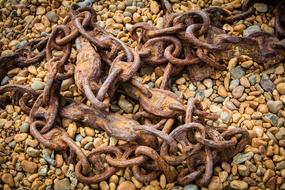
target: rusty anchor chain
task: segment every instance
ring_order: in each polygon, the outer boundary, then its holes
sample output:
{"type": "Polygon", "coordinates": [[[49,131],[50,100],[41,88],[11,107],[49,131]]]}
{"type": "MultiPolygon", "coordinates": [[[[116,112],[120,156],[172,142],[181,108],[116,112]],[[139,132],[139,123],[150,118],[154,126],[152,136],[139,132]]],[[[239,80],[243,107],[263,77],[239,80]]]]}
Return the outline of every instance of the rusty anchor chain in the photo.
{"type": "Polygon", "coordinates": [[[187,105],[174,93],[170,91],[171,81],[172,76],[181,74],[184,70],[188,71],[189,77],[194,80],[201,80],[207,77],[215,69],[224,70],[225,66],[222,61],[228,60],[237,55],[247,55],[253,58],[255,62],[268,66],[279,62],[285,59],[284,18],[284,1],[277,2],[274,11],[275,16],[276,36],[263,32],[254,33],[246,37],[229,36],[221,29],[222,23],[232,23],[254,14],[253,0],[245,0],[242,9],[239,13],[233,13],[219,7],[211,7],[205,10],[193,11],[182,13],[173,13],[171,5],[167,0],[162,0],[161,4],[166,13],[163,28],[159,29],[148,23],[137,23],[130,32],[131,37],[136,40],[138,45],[136,49],[131,49],[118,39],[109,34],[96,23],[96,12],[91,8],[82,8],[72,4],[70,13],[63,24],[55,27],[49,36],[43,39],[32,41],[11,55],[0,57],[0,78],[2,79],[10,69],[36,64],[45,58],[49,74],[44,90],[36,91],[27,86],[10,84],[0,87],[0,107],[10,103],[18,104],[25,113],[29,114],[31,135],[48,148],[63,154],[69,153],[69,162],[75,161],[75,173],[78,180],[83,183],[89,184],[98,183],[107,179],[120,169],[129,167],[137,179],[146,184],[163,173],[169,183],[176,181],[182,185],[194,182],[200,186],[207,186],[213,174],[213,165],[229,160],[235,155],[243,150],[250,140],[248,132],[244,129],[238,128],[225,129],[217,128],[207,125],[208,120],[214,121],[218,119],[217,115],[205,111],[198,100],[189,99],[187,105]],[[123,145],[106,145],[87,151],[82,150],[67,133],[62,126],[60,118],[67,118],[98,130],[104,131],[110,136],[127,142],[123,145]],[[149,88],[140,83],[136,77],[139,70],[146,65],[161,66],[164,72],[160,88],[149,88]],[[126,117],[117,113],[113,113],[109,110],[110,102],[120,94],[123,94],[139,104],[140,110],[133,114],[133,118],[126,117]],[[74,77],[77,88],[91,104],[90,106],[72,99],[61,96],[60,89],[63,80],[74,77]],[[70,58],[72,44],[77,49],[76,64],[71,63],[70,58]],[[176,121],[177,116],[182,116],[182,121],[176,121]]]}

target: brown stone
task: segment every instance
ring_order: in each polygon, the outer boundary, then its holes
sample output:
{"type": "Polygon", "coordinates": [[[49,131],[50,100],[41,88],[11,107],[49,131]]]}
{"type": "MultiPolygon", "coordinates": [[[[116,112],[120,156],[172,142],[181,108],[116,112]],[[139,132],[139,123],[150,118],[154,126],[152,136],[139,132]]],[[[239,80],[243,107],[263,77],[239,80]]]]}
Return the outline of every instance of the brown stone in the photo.
{"type": "Polygon", "coordinates": [[[125,189],[132,190],[136,190],[136,188],[134,184],[132,182],[128,181],[125,181],[120,184],[119,185],[117,189],[118,190],[127,190],[125,189]]]}
{"type": "Polygon", "coordinates": [[[31,161],[25,160],[24,159],[21,163],[21,165],[24,171],[25,171],[32,174],[32,173],[36,173],[37,171],[37,166],[38,168],[37,164],[31,161]]]}

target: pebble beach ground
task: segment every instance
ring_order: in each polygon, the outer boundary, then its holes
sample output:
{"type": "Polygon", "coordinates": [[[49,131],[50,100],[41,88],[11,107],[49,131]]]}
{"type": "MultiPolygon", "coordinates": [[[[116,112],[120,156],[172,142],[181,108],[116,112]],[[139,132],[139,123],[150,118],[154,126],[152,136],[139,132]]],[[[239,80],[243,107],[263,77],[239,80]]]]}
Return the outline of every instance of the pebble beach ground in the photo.
{"type": "MultiPolygon", "coordinates": [[[[242,153],[235,156],[232,162],[217,165],[214,170],[214,174],[208,187],[201,188],[212,190],[232,189],[241,190],[276,189],[285,190],[285,85],[284,62],[266,68],[254,62],[249,56],[238,56],[224,63],[228,68],[224,71],[217,71],[208,78],[200,82],[191,82],[187,73],[173,79],[172,91],[181,97],[186,102],[188,98],[193,97],[201,100],[204,108],[220,115],[220,119],[212,124],[215,126],[224,127],[239,127],[248,129],[252,140],[242,153]]],[[[85,185],[77,181],[74,175],[74,165],[65,163],[62,155],[47,149],[29,134],[29,128],[28,115],[23,114],[19,106],[7,105],[4,111],[0,112],[0,189],[8,190],[13,189],[56,190],[79,189],[126,190],[142,189],[146,190],[173,189],[195,190],[199,189],[196,185],[190,184],[183,187],[173,183],[167,184],[164,174],[148,184],[143,184],[134,177],[130,169],[120,170],[107,181],[92,185],[85,185]]],[[[12,1],[0,0],[0,49],[1,55],[8,55],[25,44],[29,40],[48,35],[54,26],[63,22],[73,1],[39,0],[21,0],[18,5],[12,1]],[[30,5],[25,8],[25,4],[30,5]]],[[[152,0],[102,0],[94,2],[90,0],[78,3],[82,6],[92,5],[97,13],[98,24],[131,47],[136,47],[136,43],[131,40],[129,32],[133,24],[140,22],[151,22],[161,29],[163,22],[163,12],[159,4],[152,0]]],[[[246,36],[255,31],[262,31],[274,33],[274,18],[272,14],[272,7],[262,3],[253,4],[256,10],[254,15],[231,25],[225,24],[222,28],[229,34],[239,36],[246,36]]],[[[92,149],[104,145],[124,144],[124,142],[108,136],[103,132],[75,123],[67,119],[63,121],[63,126],[80,147],[88,152],[92,149]]],[[[10,70],[1,82],[1,86],[9,83],[29,85],[36,90],[43,89],[48,75],[46,65],[44,61],[38,64],[21,69],[17,68],[10,70]]],[[[171,0],[174,12],[182,12],[190,10],[202,9],[212,5],[221,6],[230,10],[237,9],[241,7],[241,0],[191,0],[185,1],[171,0]]],[[[143,83],[151,87],[159,87],[164,72],[158,67],[147,67],[140,70],[139,77],[143,83]]],[[[111,110],[125,115],[129,117],[139,109],[139,105],[124,96],[120,96],[112,103],[111,110]]],[[[74,84],[74,79],[70,78],[64,81],[61,88],[61,95],[81,100],[82,96],[74,84]]],[[[70,57],[76,57],[75,48],[70,57]]]]}

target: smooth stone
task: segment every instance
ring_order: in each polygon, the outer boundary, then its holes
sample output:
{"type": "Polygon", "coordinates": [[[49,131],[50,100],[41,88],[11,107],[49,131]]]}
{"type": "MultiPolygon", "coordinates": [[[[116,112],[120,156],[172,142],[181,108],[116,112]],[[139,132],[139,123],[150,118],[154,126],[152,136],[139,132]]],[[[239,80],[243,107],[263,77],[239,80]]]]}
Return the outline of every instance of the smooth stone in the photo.
{"type": "Polygon", "coordinates": [[[209,98],[213,93],[213,89],[211,88],[204,90],[204,94],[206,98],[209,98]]]}
{"type": "Polygon", "coordinates": [[[231,77],[232,75],[233,79],[239,79],[243,76],[245,75],[245,71],[244,70],[241,66],[236,66],[238,67],[233,68],[231,72],[231,77]]]}
{"type": "Polygon", "coordinates": [[[230,101],[225,101],[224,106],[225,104],[225,108],[226,107],[230,110],[232,111],[237,109],[237,107],[230,101]]]}
{"type": "Polygon", "coordinates": [[[17,142],[20,142],[25,140],[28,136],[28,134],[24,133],[20,133],[22,134],[17,134],[14,136],[14,140],[17,142]]]}
{"type": "Polygon", "coordinates": [[[137,11],[137,7],[135,6],[127,6],[125,10],[127,12],[129,12],[133,14],[134,13],[137,11]]]}
{"type": "Polygon", "coordinates": [[[37,164],[31,161],[25,160],[24,159],[21,163],[21,165],[24,171],[25,171],[31,174],[36,173],[38,167],[37,164]]]}
{"type": "Polygon", "coordinates": [[[91,142],[87,143],[84,147],[84,149],[88,150],[92,150],[94,147],[93,143],[91,142]]]}
{"type": "Polygon", "coordinates": [[[240,153],[235,156],[234,155],[233,162],[235,164],[240,164],[246,161],[251,159],[254,155],[254,153],[252,152],[249,152],[245,153],[240,153]]]}
{"type": "Polygon", "coordinates": [[[240,190],[247,190],[248,188],[248,184],[246,182],[239,180],[234,180],[230,183],[230,187],[233,189],[240,190]]]}
{"type": "Polygon", "coordinates": [[[264,88],[262,89],[268,92],[272,92],[274,90],[275,86],[273,82],[269,79],[261,79],[260,83],[262,88],[264,88]]]}
{"type": "Polygon", "coordinates": [[[278,92],[282,95],[285,95],[285,83],[280,83],[276,85],[276,88],[278,92]]]}
{"type": "Polygon", "coordinates": [[[85,0],[81,2],[79,2],[76,4],[82,8],[89,7],[91,7],[94,1],[95,0],[85,0]]]}
{"type": "Polygon", "coordinates": [[[56,181],[54,184],[54,190],[69,190],[70,188],[70,181],[66,178],[64,178],[64,179],[56,181]]]}
{"type": "Polygon", "coordinates": [[[117,189],[118,190],[136,190],[136,188],[134,184],[132,182],[128,181],[123,181],[125,182],[120,183],[117,189]]]}
{"type": "Polygon", "coordinates": [[[189,185],[184,186],[184,190],[199,190],[198,186],[193,184],[189,184],[189,185]]]}
{"type": "Polygon", "coordinates": [[[282,102],[280,101],[275,101],[269,100],[267,103],[268,108],[271,113],[279,113],[277,112],[284,108],[284,106],[282,102]]]}
{"type": "Polygon", "coordinates": [[[45,85],[45,83],[38,80],[33,80],[35,81],[31,84],[31,88],[35,90],[40,90],[44,89],[45,85]]]}
{"type": "Polygon", "coordinates": [[[61,91],[63,91],[68,90],[71,85],[74,84],[74,79],[72,78],[68,78],[70,79],[63,80],[61,86],[61,91]]]}
{"type": "Polygon", "coordinates": [[[231,91],[236,88],[239,84],[239,79],[235,79],[231,80],[229,88],[230,92],[231,91]]]}
{"type": "Polygon", "coordinates": [[[242,86],[237,86],[237,87],[233,89],[232,93],[233,97],[237,99],[241,97],[243,94],[245,88],[242,86]]]}
{"type": "Polygon", "coordinates": [[[11,142],[7,145],[11,148],[15,148],[16,144],[16,141],[13,141],[11,142]]]}
{"type": "Polygon", "coordinates": [[[224,123],[229,123],[231,121],[232,117],[228,112],[221,112],[220,117],[220,118],[223,122],[224,123]]]}
{"type": "Polygon", "coordinates": [[[27,133],[29,130],[29,123],[25,122],[23,122],[20,128],[20,132],[23,133],[27,133]]]}
{"type": "Polygon", "coordinates": [[[153,14],[157,14],[159,11],[159,4],[155,1],[151,1],[150,4],[150,9],[153,14]]]}
{"type": "Polygon", "coordinates": [[[279,170],[285,169],[285,161],[282,161],[276,164],[276,169],[279,170]]]}
{"type": "Polygon", "coordinates": [[[8,84],[8,83],[10,79],[8,76],[4,76],[2,80],[1,81],[1,85],[3,85],[8,84]]]}
{"type": "Polygon", "coordinates": [[[285,128],[283,127],[284,128],[280,128],[279,130],[275,135],[275,137],[279,140],[280,140],[285,137],[285,128]]]}
{"type": "Polygon", "coordinates": [[[81,135],[82,134],[77,134],[75,137],[75,141],[77,142],[81,142],[83,138],[81,135]]]}
{"type": "Polygon", "coordinates": [[[223,190],[223,186],[219,178],[220,177],[214,176],[213,176],[208,186],[208,190],[223,190]]]}
{"type": "Polygon", "coordinates": [[[224,102],[225,98],[224,98],[220,96],[219,96],[215,98],[214,101],[216,103],[220,103],[224,102]]]}
{"type": "Polygon", "coordinates": [[[1,178],[1,179],[4,183],[9,185],[11,187],[15,186],[14,185],[14,181],[13,176],[9,173],[4,173],[1,178]]]}
{"type": "Polygon", "coordinates": [[[256,84],[257,80],[256,75],[252,75],[248,77],[249,81],[252,86],[256,84]]]}
{"type": "Polygon", "coordinates": [[[253,26],[250,26],[243,31],[243,36],[247,37],[251,34],[258,32],[262,31],[261,30],[260,26],[256,25],[251,25],[253,26]]]}
{"type": "Polygon", "coordinates": [[[276,125],[278,120],[278,118],[275,114],[269,113],[265,113],[267,114],[263,114],[262,119],[263,117],[263,120],[272,124],[272,125],[276,125]]]}
{"type": "Polygon", "coordinates": [[[254,7],[258,12],[265,13],[268,11],[268,7],[267,4],[263,3],[256,3],[253,5],[254,7]]]}

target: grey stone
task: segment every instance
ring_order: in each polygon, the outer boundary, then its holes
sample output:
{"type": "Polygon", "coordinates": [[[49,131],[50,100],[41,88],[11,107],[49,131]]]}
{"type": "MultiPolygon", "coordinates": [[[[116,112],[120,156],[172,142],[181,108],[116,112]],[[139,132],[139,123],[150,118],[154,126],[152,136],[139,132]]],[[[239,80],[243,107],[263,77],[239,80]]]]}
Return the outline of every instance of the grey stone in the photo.
{"type": "Polygon", "coordinates": [[[256,84],[257,78],[256,80],[256,75],[252,75],[248,77],[249,81],[252,86],[256,84]]]}
{"type": "Polygon", "coordinates": [[[95,147],[94,146],[92,142],[87,143],[84,147],[84,149],[89,150],[93,150],[91,149],[95,147]]]}
{"type": "Polygon", "coordinates": [[[189,184],[189,185],[184,186],[184,190],[199,190],[198,186],[193,184],[189,184]]]}
{"type": "Polygon", "coordinates": [[[230,101],[226,101],[225,104],[226,107],[232,111],[237,109],[237,107],[230,101]]]}
{"type": "Polygon", "coordinates": [[[285,169],[285,161],[282,161],[276,164],[276,169],[278,170],[285,169]]]}
{"type": "Polygon", "coordinates": [[[233,163],[236,164],[240,164],[246,161],[251,159],[253,157],[254,153],[252,152],[249,152],[245,153],[240,153],[236,155],[233,159],[233,163]]]}
{"type": "Polygon", "coordinates": [[[261,30],[260,26],[256,25],[251,25],[253,26],[250,26],[243,31],[243,35],[246,37],[250,35],[251,34],[255,33],[256,32],[260,32],[261,30]]]}
{"type": "Polygon", "coordinates": [[[28,41],[24,39],[25,40],[21,40],[16,46],[17,49],[21,49],[22,48],[26,45],[27,45],[28,41]]]}
{"type": "Polygon", "coordinates": [[[275,88],[275,86],[273,82],[269,79],[261,79],[260,83],[262,88],[263,88],[263,90],[272,92],[275,88]]]}
{"type": "Polygon", "coordinates": [[[89,7],[91,7],[94,2],[94,0],[85,0],[81,2],[79,2],[76,4],[82,8],[89,7]]]}
{"type": "Polygon", "coordinates": [[[277,112],[284,108],[284,106],[282,102],[280,101],[275,101],[269,100],[267,103],[268,108],[271,113],[279,113],[277,112]]]}
{"type": "Polygon", "coordinates": [[[77,142],[81,142],[83,138],[81,135],[82,134],[77,134],[75,137],[75,141],[77,142]]]}
{"type": "Polygon", "coordinates": [[[41,176],[46,176],[48,171],[48,166],[44,165],[45,166],[40,166],[38,170],[38,174],[41,176]]]}
{"type": "Polygon", "coordinates": [[[54,184],[54,190],[69,190],[70,188],[70,181],[66,178],[64,178],[64,179],[56,181],[54,184]]]}
{"type": "Polygon", "coordinates": [[[202,101],[205,97],[204,91],[198,90],[195,95],[195,98],[199,100],[200,101],[202,101]]]}
{"type": "Polygon", "coordinates": [[[272,125],[276,125],[277,123],[278,118],[275,114],[269,113],[263,114],[263,117],[262,117],[264,121],[271,123],[272,125]]]}
{"type": "Polygon", "coordinates": [[[233,79],[235,80],[231,80],[229,88],[230,92],[231,91],[239,85],[239,79],[233,79]]]}
{"type": "Polygon", "coordinates": [[[10,79],[8,76],[4,76],[2,80],[1,81],[1,85],[3,85],[8,84],[8,83],[10,79]]]}
{"type": "Polygon", "coordinates": [[[7,145],[11,148],[15,148],[16,144],[16,141],[13,141],[11,142],[7,145]]]}
{"type": "Polygon", "coordinates": [[[232,117],[231,116],[228,112],[221,112],[220,118],[223,122],[224,123],[229,123],[232,117]]]}
{"type": "Polygon", "coordinates": [[[44,160],[51,165],[54,166],[56,165],[56,161],[53,159],[51,157],[48,153],[44,153],[43,156],[44,160]]]}
{"type": "Polygon", "coordinates": [[[27,133],[29,130],[29,123],[25,122],[23,122],[20,128],[20,132],[23,133],[27,133]]]}
{"type": "Polygon", "coordinates": [[[216,103],[220,103],[224,102],[225,98],[224,98],[220,96],[219,96],[215,98],[214,101],[216,103]]]}
{"type": "Polygon", "coordinates": [[[32,147],[28,147],[26,151],[29,156],[34,157],[34,158],[39,156],[40,155],[40,151],[36,149],[35,149],[32,147]]]}
{"type": "Polygon", "coordinates": [[[31,84],[31,88],[33,88],[35,90],[40,90],[44,89],[45,83],[38,80],[36,80],[31,84]]]}
{"type": "Polygon", "coordinates": [[[55,12],[51,11],[49,11],[46,15],[48,19],[51,23],[57,23],[57,22],[59,18],[59,17],[55,12]]]}
{"type": "Polygon", "coordinates": [[[235,79],[239,79],[243,76],[245,75],[245,71],[244,70],[241,66],[236,66],[238,67],[233,68],[231,72],[231,74],[234,80],[235,79]]]}

